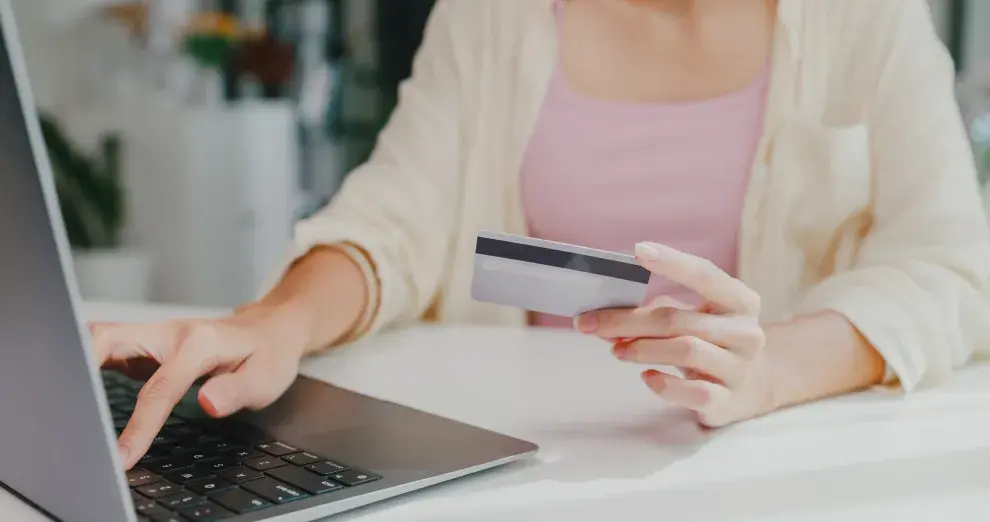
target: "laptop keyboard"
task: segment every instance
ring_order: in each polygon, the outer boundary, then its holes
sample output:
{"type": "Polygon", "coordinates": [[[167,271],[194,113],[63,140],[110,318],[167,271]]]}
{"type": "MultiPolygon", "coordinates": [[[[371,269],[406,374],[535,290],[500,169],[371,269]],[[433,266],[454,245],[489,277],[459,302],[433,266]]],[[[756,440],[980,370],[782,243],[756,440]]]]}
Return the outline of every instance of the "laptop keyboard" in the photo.
{"type": "MultiPolygon", "coordinates": [[[[143,458],[127,475],[138,519],[143,522],[200,522],[221,520],[274,506],[359,486],[379,480],[380,476],[274,439],[251,426],[206,418],[193,414],[182,414],[182,407],[177,407],[143,458]]],[[[106,372],[104,381],[115,428],[118,434],[123,431],[134,408],[141,384],[114,373],[106,372]]]]}

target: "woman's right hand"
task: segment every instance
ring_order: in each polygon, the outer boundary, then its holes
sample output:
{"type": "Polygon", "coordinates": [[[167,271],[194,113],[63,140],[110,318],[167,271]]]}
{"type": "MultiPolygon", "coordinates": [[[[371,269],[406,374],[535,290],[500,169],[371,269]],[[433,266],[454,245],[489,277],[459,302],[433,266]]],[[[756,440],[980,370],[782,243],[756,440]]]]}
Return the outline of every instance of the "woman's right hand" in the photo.
{"type": "Polygon", "coordinates": [[[258,409],[268,406],[283,394],[295,379],[308,342],[303,333],[306,329],[292,324],[292,315],[276,309],[258,306],[242,310],[226,318],[207,320],[182,320],[156,324],[130,324],[98,323],[91,326],[97,360],[102,368],[118,370],[135,378],[142,379],[141,370],[151,366],[153,373],[139,393],[136,407],[117,444],[127,470],[133,467],[146,452],[173,409],[198,379],[204,376],[211,376],[199,391],[198,401],[206,413],[215,417],[225,417],[244,409],[258,409]]]}

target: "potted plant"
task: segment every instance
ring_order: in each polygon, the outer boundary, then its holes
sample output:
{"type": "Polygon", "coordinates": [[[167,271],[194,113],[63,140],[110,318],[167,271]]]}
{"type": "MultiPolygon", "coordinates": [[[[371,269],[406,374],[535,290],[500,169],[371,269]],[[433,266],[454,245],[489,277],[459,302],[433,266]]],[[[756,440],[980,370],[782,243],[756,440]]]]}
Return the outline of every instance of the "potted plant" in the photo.
{"type": "Polygon", "coordinates": [[[125,195],[121,180],[121,139],[116,135],[105,136],[102,140],[98,157],[90,157],[73,144],[59,125],[50,116],[44,115],[41,119],[41,126],[51,162],[63,218],[69,241],[72,247],[78,283],[84,299],[106,301],[147,301],[150,270],[148,257],[138,251],[123,247],[122,234],[125,221],[125,195]]]}

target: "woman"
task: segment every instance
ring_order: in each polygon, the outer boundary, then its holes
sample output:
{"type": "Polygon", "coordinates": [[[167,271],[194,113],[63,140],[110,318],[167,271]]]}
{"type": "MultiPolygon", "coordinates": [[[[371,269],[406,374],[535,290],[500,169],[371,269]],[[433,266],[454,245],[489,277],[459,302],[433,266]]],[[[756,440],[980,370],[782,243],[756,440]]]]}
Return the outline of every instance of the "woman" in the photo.
{"type": "Polygon", "coordinates": [[[292,383],[301,357],[393,326],[418,320],[556,326],[561,321],[470,301],[474,235],[482,229],[512,232],[613,250],[632,250],[657,276],[650,305],[636,310],[607,310],[580,318],[577,329],[613,341],[615,358],[644,367],[644,384],[665,400],[699,412],[701,423],[718,427],[783,407],[886,383],[908,390],[939,381],[990,339],[986,293],[990,246],[966,138],[953,98],[953,66],[935,34],[925,0],[441,0],[434,11],[412,78],[402,89],[401,102],[369,162],[355,172],[330,207],[298,227],[298,250],[281,281],[263,298],[226,318],[147,325],[93,325],[98,357],[107,367],[146,357],[162,364],[142,391],[137,409],[119,442],[128,467],[138,460],[178,399],[200,375],[213,375],[200,391],[201,404],[214,416],[269,405],[292,383]],[[684,379],[647,369],[661,365],[679,367],[684,379]]]}

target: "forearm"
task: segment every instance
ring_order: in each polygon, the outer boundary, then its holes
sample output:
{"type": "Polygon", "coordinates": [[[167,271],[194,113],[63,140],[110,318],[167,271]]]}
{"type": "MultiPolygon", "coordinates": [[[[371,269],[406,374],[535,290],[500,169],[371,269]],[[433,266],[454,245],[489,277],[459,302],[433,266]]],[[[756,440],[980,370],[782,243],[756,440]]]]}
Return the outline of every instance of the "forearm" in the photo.
{"type": "Polygon", "coordinates": [[[769,367],[770,385],[776,408],[781,408],[861,390],[882,382],[885,370],[885,362],[879,354],[845,317],[832,311],[799,318],[792,321],[767,328],[766,361],[769,367]]]}
{"type": "Polygon", "coordinates": [[[294,330],[294,334],[301,333],[304,340],[303,355],[310,355],[338,342],[357,326],[368,303],[367,284],[361,270],[348,255],[336,248],[324,247],[312,251],[293,265],[277,286],[259,301],[248,307],[259,306],[271,311],[280,327],[294,330]]]}

